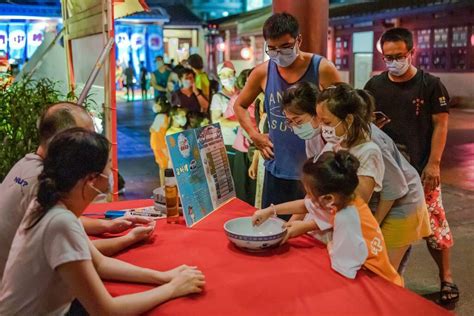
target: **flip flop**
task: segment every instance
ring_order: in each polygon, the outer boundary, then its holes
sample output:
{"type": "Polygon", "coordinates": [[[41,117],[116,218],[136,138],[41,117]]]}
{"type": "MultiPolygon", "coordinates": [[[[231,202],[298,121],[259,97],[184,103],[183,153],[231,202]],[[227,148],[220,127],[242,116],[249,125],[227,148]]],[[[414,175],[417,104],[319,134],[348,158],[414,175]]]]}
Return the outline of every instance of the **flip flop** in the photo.
{"type": "Polygon", "coordinates": [[[455,303],[459,300],[459,290],[456,284],[449,282],[443,281],[442,283],[441,281],[440,299],[440,303],[443,305],[447,305],[455,303]]]}

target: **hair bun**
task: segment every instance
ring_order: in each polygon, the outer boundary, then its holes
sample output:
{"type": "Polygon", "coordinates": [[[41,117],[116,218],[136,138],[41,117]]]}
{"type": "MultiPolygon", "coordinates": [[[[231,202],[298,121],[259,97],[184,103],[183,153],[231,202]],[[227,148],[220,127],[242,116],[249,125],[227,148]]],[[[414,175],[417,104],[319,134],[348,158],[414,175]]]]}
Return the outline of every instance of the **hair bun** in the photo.
{"type": "Polygon", "coordinates": [[[351,154],[347,151],[343,150],[339,150],[335,155],[334,160],[335,158],[335,163],[337,167],[341,172],[342,173],[357,173],[360,164],[357,158],[351,154]]]}

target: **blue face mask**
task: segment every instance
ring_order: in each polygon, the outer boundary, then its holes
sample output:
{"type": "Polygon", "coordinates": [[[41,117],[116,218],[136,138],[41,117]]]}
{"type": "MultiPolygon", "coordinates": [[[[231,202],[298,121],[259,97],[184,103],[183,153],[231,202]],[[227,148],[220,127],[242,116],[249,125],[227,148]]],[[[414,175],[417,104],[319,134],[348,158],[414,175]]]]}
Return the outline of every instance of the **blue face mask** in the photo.
{"type": "Polygon", "coordinates": [[[315,129],[312,125],[310,121],[300,125],[294,126],[292,128],[294,133],[300,138],[304,140],[308,140],[313,138],[315,135],[319,133],[319,127],[315,129]]]}
{"type": "Polygon", "coordinates": [[[270,57],[278,66],[283,67],[287,67],[291,65],[295,61],[298,56],[297,49],[296,45],[295,45],[289,54],[283,54],[280,52],[274,57],[270,57]]]}

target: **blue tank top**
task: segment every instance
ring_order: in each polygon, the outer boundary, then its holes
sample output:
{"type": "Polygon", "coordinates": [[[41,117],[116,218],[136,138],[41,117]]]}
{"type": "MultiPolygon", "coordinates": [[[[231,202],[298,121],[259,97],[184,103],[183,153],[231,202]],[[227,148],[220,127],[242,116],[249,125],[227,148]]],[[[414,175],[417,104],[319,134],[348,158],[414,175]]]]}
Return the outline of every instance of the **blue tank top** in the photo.
{"type": "Polygon", "coordinates": [[[273,144],[274,159],[265,161],[265,168],[274,176],[278,178],[290,180],[299,180],[302,166],[306,159],[305,145],[305,141],[294,134],[290,127],[287,126],[284,115],[281,108],[282,95],[285,90],[298,82],[305,81],[310,82],[319,87],[319,65],[322,57],[318,55],[313,55],[309,65],[304,75],[296,82],[290,84],[286,80],[282,78],[275,63],[269,60],[268,64],[267,81],[265,89],[265,94],[264,105],[268,118],[269,136],[273,144]]]}

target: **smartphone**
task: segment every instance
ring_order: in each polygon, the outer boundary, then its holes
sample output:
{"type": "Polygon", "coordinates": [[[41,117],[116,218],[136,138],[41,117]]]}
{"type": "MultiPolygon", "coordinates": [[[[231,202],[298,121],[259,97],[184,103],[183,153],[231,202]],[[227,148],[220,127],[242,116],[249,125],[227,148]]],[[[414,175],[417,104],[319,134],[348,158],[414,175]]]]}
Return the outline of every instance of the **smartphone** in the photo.
{"type": "Polygon", "coordinates": [[[374,113],[376,120],[382,120],[380,119],[390,120],[390,118],[384,113],[380,111],[375,111],[372,113],[374,113]]]}

